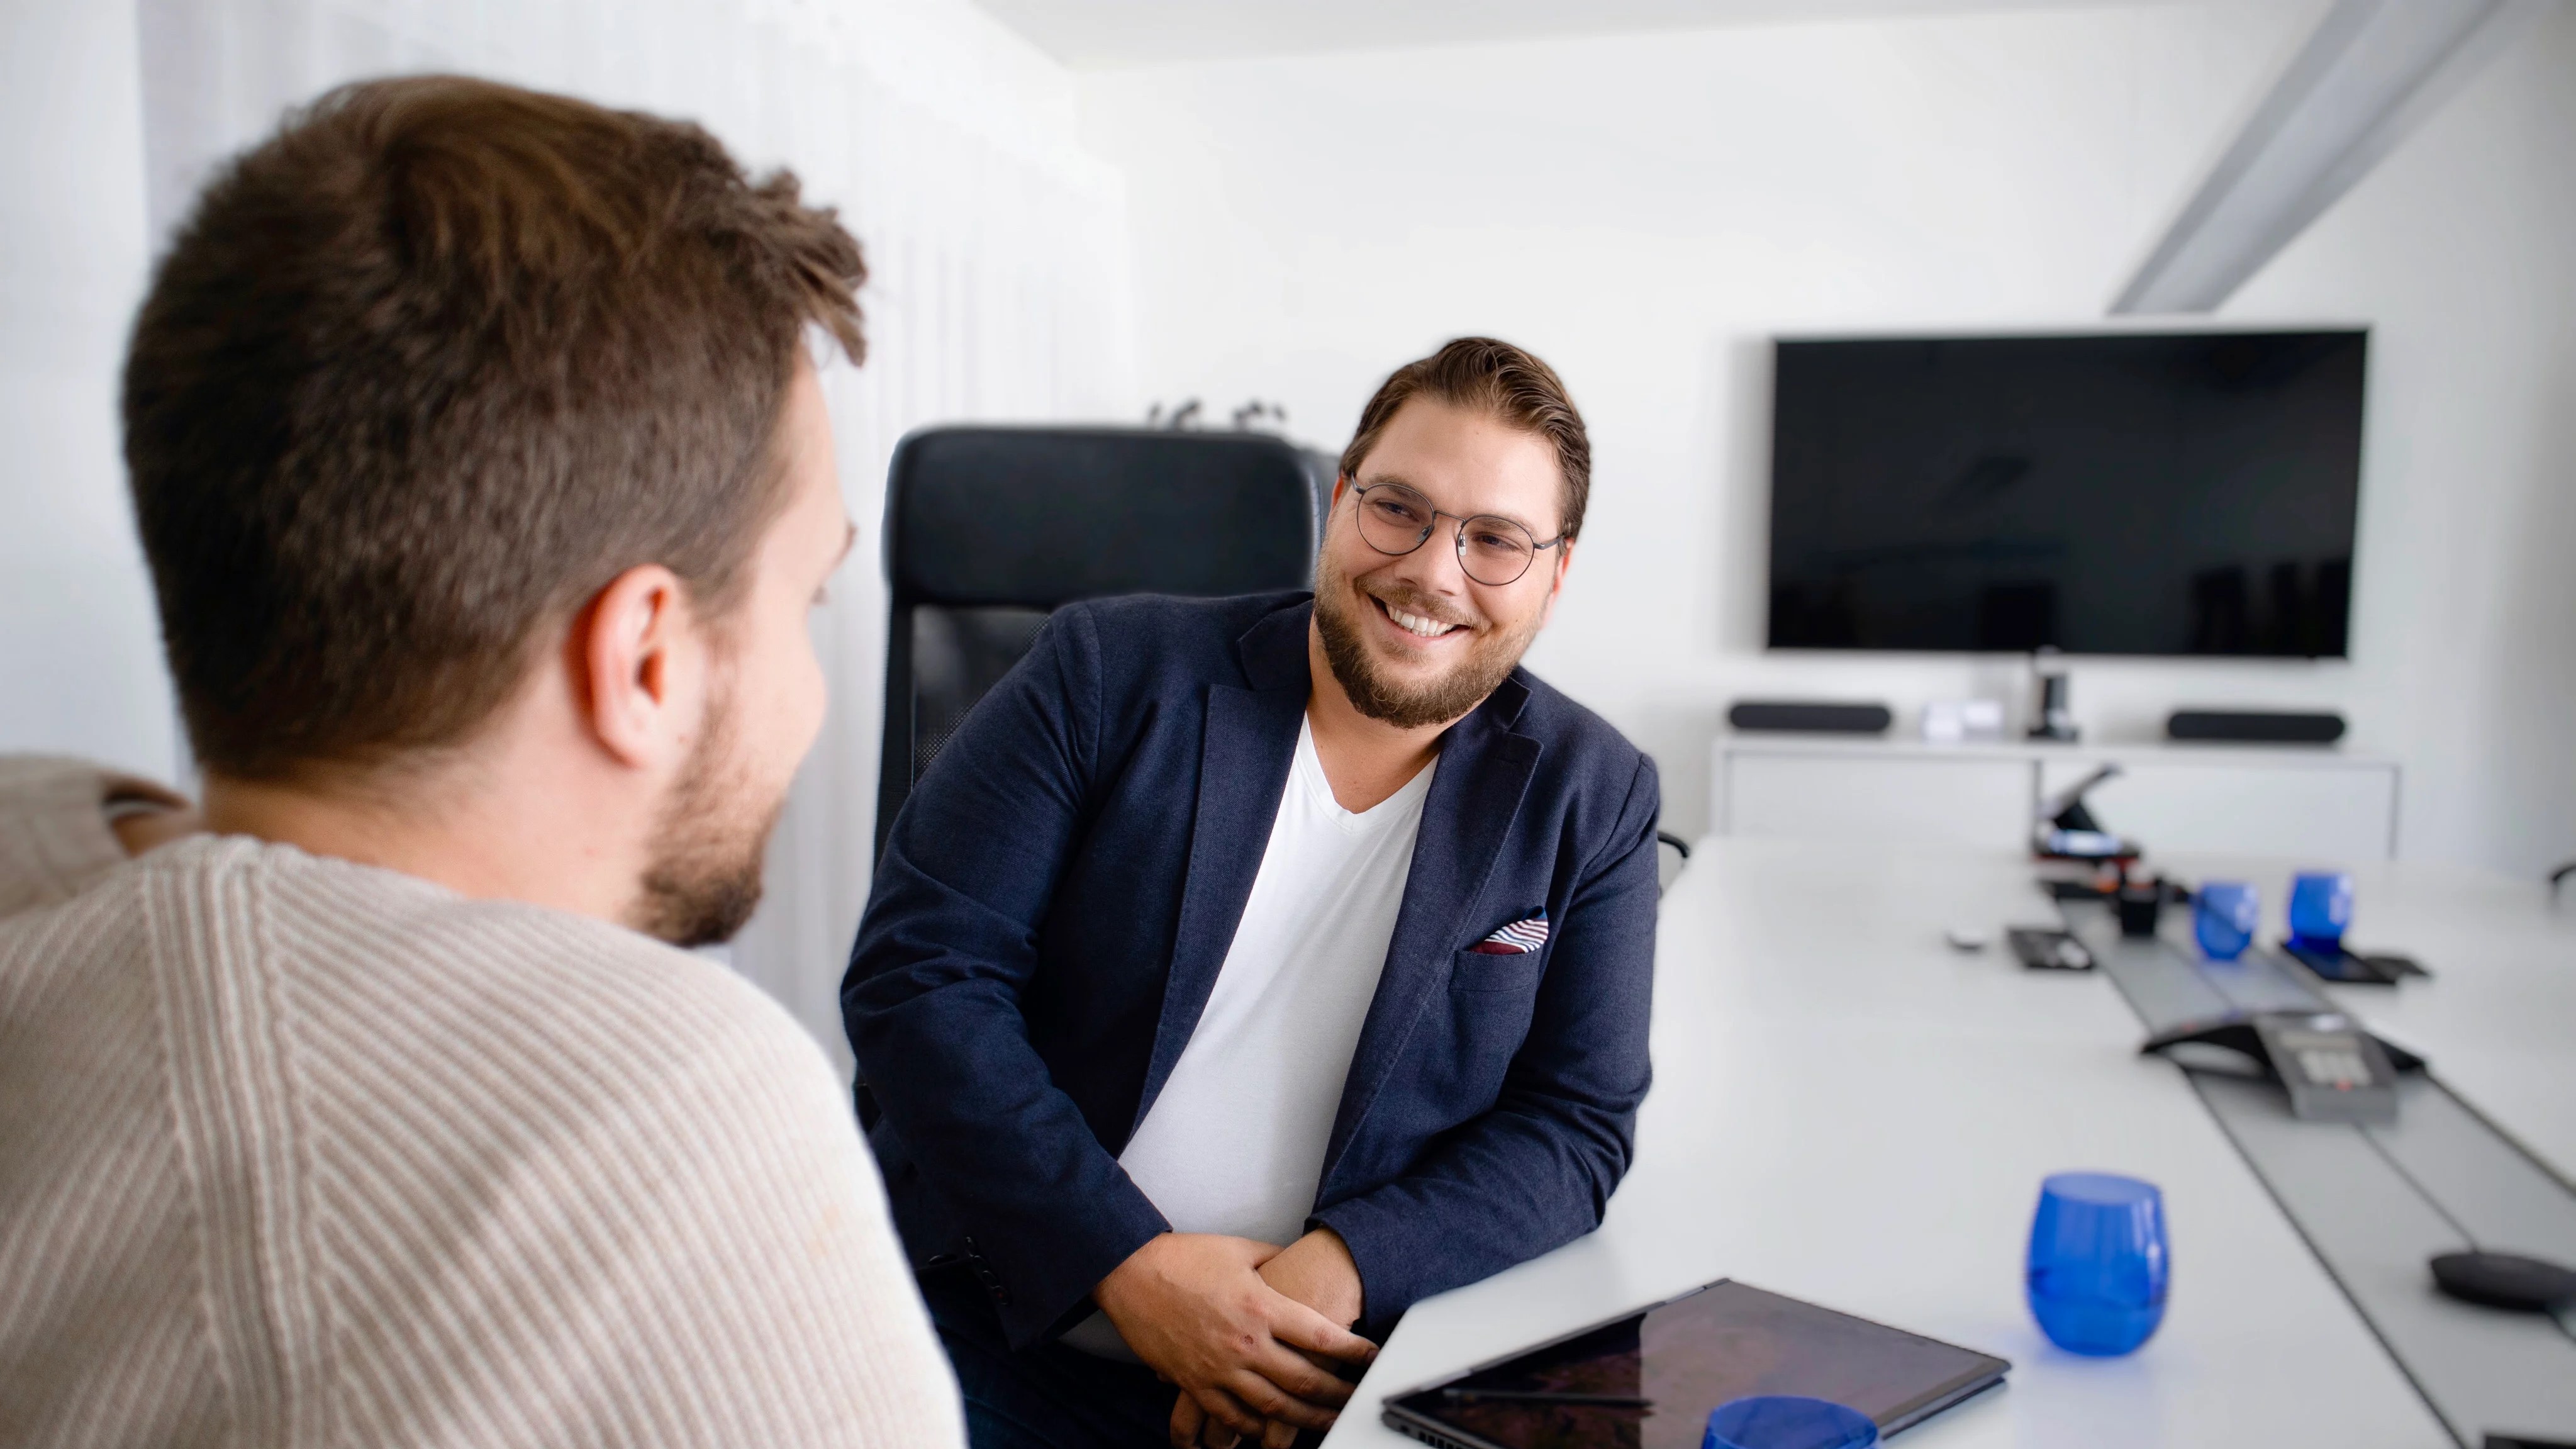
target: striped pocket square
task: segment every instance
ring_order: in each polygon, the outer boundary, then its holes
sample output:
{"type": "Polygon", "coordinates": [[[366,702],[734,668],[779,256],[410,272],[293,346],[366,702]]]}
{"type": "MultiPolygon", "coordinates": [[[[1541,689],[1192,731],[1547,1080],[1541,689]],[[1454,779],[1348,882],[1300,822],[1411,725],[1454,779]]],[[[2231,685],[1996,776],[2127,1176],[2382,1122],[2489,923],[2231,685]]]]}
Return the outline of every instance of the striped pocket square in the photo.
{"type": "Polygon", "coordinates": [[[1547,942],[1550,927],[1545,912],[1541,909],[1530,917],[1510,923],[1495,931],[1471,949],[1480,954],[1524,954],[1537,951],[1547,942]]]}

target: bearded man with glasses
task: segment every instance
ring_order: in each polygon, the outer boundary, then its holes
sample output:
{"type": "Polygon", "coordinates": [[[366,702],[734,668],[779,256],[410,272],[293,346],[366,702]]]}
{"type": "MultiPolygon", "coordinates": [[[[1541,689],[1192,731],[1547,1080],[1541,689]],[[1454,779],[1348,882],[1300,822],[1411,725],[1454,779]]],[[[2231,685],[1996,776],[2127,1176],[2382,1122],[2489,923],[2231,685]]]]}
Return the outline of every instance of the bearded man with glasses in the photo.
{"type": "Polygon", "coordinates": [[[960,1383],[976,1449],[1289,1442],[1331,1423],[1379,1341],[1411,1303],[1533,1257],[1593,1229],[1630,1160],[1635,1110],[1645,1093],[1659,795],[1654,765],[1607,724],[1518,667],[1562,591],[1589,490],[1589,439],[1555,372],[1511,344],[1469,337],[1396,371],[1371,399],[1341,463],[1312,594],[1104,600],[1059,610],[1023,662],[973,711],[915,788],[892,829],[842,991],[862,1102],[899,1224],[960,1383]]]}

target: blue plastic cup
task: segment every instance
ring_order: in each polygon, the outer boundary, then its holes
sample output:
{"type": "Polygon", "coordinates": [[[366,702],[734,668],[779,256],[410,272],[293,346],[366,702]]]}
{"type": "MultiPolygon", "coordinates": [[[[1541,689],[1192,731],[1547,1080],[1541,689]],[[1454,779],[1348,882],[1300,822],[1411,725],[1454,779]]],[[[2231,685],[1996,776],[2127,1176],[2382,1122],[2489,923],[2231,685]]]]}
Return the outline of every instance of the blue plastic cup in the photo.
{"type": "Polygon", "coordinates": [[[1750,1396],[1731,1401],[1710,1412],[1701,1449],[1871,1449],[1879,1440],[1877,1424],[1865,1414],[1832,1402],[1804,1396],[1750,1396]]]}
{"type": "Polygon", "coordinates": [[[2093,1356],[2116,1356],[2133,1351],[2155,1333],[2163,1315],[2169,1283],[2169,1247],[2160,1191],[2148,1182],[2110,1174],[2074,1171],[2045,1178],[2032,1226],[2026,1273],[2027,1302],[2050,1341],[2072,1352],[2093,1356]]]}
{"type": "Polygon", "coordinates": [[[2199,886],[2194,899],[2194,927],[2196,940],[2206,956],[2213,961],[2233,961],[2246,950],[2259,923],[2260,897],[2256,887],[2243,882],[2211,881],[2199,886]]]}
{"type": "Polygon", "coordinates": [[[2294,877],[2288,909],[2291,940],[2294,944],[2324,948],[2338,947],[2352,916],[2353,887],[2350,875],[2339,872],[2307,872],[2294,877]]]}

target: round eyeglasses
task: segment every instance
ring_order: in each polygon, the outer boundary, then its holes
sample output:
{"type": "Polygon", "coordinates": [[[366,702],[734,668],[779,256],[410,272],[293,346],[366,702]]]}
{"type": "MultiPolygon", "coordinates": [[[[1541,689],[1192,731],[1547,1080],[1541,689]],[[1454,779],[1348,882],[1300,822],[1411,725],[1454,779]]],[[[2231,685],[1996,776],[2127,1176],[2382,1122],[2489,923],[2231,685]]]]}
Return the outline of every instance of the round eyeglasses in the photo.
{"type": "Polygon", "coordinates": [[[1463,572],[1476,583],[1496,588],[1514,583],[1527,572],[1537,552],[1562,545],[1564,535],[1539,543],[1522,524],[1496,515],[1461,516],[1438,511],[1423,494],[1398,482],[1353,487],[1360,536],[1375,550],[1395,557],[1413,553],[1429,539],[1441,517],[1456,519],[1455,547],[1463,572]]]}

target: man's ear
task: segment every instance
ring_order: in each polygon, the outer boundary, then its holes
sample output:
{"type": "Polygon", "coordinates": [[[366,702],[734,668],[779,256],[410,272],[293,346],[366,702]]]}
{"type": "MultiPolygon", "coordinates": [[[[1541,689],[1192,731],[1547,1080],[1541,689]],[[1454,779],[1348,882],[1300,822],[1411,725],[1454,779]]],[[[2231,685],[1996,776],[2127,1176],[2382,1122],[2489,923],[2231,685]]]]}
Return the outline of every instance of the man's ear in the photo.
{"type": "Polygon", "coordinates": [[[1566,539],[1557,548],[1547,595],[1542,610],[1541,627],[1552,620],[1553,611],[1561,594],[1563,583],[1570,566],[1575,547],[1574,539],[1566,539]]]}
{"type": "Polygon", "coordinates": [[[657,564],[637,566],[616,577],[575,619],[567,648],[592,736],[612,757],[633,768],[652,768],[668,759],[693,722],[681,695],[695,663],[688,598],[683,584],[668,568],[657,564]]]}

